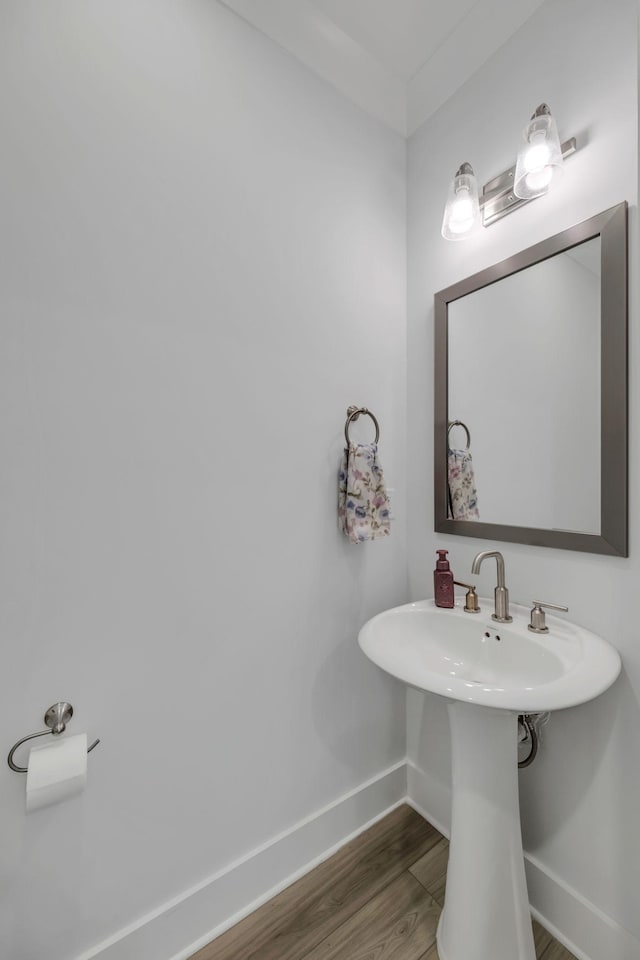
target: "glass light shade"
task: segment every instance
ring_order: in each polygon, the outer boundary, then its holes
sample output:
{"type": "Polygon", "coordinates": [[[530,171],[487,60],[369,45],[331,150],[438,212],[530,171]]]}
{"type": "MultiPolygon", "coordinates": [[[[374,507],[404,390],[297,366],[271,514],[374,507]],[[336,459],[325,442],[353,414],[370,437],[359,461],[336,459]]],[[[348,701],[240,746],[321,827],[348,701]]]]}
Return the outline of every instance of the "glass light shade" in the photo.
{"type": "Polygon", "coordinates": [[[521,199],[532,199],[547,193],[553,180],[557,179],[563,168],[563,157],[556,124],[546,105],[540,105],[524,132],[524,141],[518,153],[514,182],[514,194],[521,199]]]}
{"type": "Polygon", "coordinates": [[[477,182],[470,164],[466,163],[459,168],[450,185],[447,201],[445,208],[441,231],[443,238],[450,240],[462,240],[469,236],[480,223],[480,215],[477,182]]]}

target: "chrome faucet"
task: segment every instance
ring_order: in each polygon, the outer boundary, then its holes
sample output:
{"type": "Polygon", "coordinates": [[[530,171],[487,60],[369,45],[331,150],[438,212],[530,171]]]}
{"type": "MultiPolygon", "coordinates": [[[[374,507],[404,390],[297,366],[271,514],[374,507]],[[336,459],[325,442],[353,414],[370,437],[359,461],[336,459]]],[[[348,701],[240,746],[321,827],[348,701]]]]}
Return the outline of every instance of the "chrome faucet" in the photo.
{"type": "Polygon", "coordinates": [[[505,573],[504,560],[502,554],[497,551],[484,551],[477,554],[473,561],[471,571],[474,574],[478,574],[483,561],[488,558],[495,557],[497,562],[497,585],[494,592],[495,611],[492,615],[492,619],[498,622],[505,623],[512,622],[513,618],[509,614],[509,600],[508,591],[505,585],[505,573]]]}

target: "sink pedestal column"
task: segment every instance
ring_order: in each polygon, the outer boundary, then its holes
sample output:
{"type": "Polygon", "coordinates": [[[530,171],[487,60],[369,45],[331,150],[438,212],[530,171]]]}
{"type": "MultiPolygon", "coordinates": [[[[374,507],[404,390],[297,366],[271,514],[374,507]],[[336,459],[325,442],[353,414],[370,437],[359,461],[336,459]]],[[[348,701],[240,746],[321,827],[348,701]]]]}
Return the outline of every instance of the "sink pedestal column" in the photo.
{"type": "Polygon", "coordinates": [[[536,960],[524,868],[518,796],[517,739],[517,713],[454,701],[448,703],[452,757],[452,811],[450,851],[446,885],[446,901],[438,929],[437,941],[440,960],[536,960]]]}

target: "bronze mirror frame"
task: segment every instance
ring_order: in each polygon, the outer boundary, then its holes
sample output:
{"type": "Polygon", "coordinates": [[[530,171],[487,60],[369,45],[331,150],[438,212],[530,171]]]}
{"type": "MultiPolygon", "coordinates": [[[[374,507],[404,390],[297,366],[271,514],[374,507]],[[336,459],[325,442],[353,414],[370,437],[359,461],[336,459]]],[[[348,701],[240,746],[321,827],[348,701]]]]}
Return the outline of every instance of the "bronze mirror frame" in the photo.
{"type": "Polygon", "coordinates": [[[434,491],[435,531],[440,533],[625,557],[628,557],[628,385],[627,203],[623,202],[436,293],[434,298],[435,328],[434,491]],[[447,445],[448,403],[448,305],[467,295],[598,236],[601,240],[601,515],[600,535],[493,523],[448,519],[447,445]]]}

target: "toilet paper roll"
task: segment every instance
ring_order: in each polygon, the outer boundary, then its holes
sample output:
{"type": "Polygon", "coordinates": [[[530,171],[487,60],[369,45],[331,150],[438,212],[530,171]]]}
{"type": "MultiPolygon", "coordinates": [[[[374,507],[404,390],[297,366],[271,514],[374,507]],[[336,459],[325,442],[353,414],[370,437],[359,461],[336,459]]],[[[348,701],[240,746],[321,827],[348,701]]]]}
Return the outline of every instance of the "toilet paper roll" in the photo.
{"type": "Polygon", "coordinates": [[[30,752],[27,767],[26,798],[26,808],[28,812],[56,803],[82,792],[86,784],[87,762],[87,737],[85,733],[61,738],[55,738],[54,742],[40,747],[33,747],[30,752]]]}

